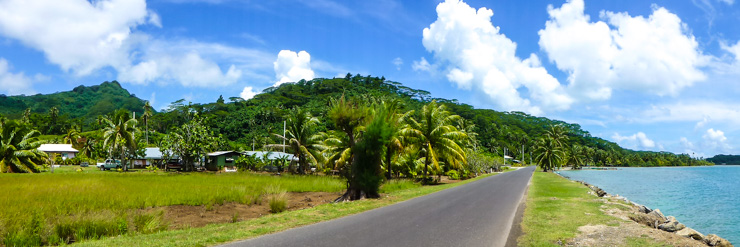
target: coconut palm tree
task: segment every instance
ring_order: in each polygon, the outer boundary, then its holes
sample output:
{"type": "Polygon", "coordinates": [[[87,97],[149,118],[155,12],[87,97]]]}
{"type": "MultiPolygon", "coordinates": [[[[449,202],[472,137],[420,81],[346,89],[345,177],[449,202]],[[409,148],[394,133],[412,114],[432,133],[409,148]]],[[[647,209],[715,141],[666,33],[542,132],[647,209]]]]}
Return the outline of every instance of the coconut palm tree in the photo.
{"type": "Polygon", "coordinates": [[[146,101],[144,107],[144,113],[142,116],[142,120],[144,121],[145,127],[146,144],[148,145],[149,144],[148,139],[148,131],[149,133],[148,126],[148,121],[149,119],[152,115],[152,108],[149,102],[150,101],[146,101]]]}
{"type": "Polygon", "coordinates": [[[136,128],[137,120],[132,118],[129,118],[127,114],[120,114],[112,120],[106,117],[102,119],[104,124],[103,133],[104,147],[108,148],[109,153],[118,152],[120,156],[122,165],[125,171],[127,169],[126,161],[125,159],[127,151],[132,151],[136,149],[135,133],[139,130],[136,128]]]}
{"type": "Polygon", "coordinates": [[[39,167],[47,163],[49,158],[47,154],[37,149],[41,144],[37,137],[41,134],[38,131],[29,129],[29,128],[14,121],[10,121],[0,124],[0,172],[5,173],[35,173],[39,172],[39,167]]]}
{"type": "Polygon", "coordinates": [[[560,166],[561,163],[564,156],[562,149],[557,140],[548,136],[539,139],[537,143],[535,151],[536,155],[535,160],[542,169],[546,172],[560,166]]]}
{"type": "Polygon", "coordinates": [[[273,147],[286,147],[291,149],[293,153],[299,160],[298,172],[301,174],[305,174],[309,166],[309,162],[313,164],[318,164],[316,157],[320,157],[319,152],[322,148],[319,134],[317,136],[316,127],[319,122],[319,120],[311,115],[308,111],[295,106],[285,117],[287,122],[286,131],[285,136],[278,134],[273,134],[281,139],[287,141],[286,145],[279,144],[267,145],[273,147]]]}
{"type": "Polygon", "coordinates": [[[580,169],[582,165],[583,166],[585,159],[584,153],[585,149],[582,147],[578,145],[573,145],[569,146],[565,160],[567,160],[566,165],[572,165],[573,170],[574,169],[580,169]]]}
{"type": "Polygon", "coordinates": [[[68,128],[67,133],[63,138],[64,145],[65,144],[71,144],[76,147],[78,144],[78,140],[80,137],[79,132],[75,126],[70,126],[72,127],[68,128]]]}
{"type": "Polygon", "coordinates": [[[407,118],[407,126],[400,131],[402,135],[415,141],[419,144],[422,150],[422,154],[425,159],[423,169],[423,176],[426,182],[428,165],[432,164],[439,169],[439,160],[443,160],[454,168],[460,168],[462,163],[466,162],[465,153],[459,142],[466,139],[467,135],[452,125],[460,118],[460,116],[451,114],[444,105],[439,104],[435,101],[433,101],[423,107],[419,116],[421,121],[418,121],[412,117],[407,118]]]}

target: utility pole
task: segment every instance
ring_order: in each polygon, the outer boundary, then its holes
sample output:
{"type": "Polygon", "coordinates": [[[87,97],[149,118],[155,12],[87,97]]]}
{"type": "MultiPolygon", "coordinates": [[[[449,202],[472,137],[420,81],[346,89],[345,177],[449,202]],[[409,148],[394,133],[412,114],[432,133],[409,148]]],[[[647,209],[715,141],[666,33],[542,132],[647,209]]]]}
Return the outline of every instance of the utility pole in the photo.
{"type": "Polygon", "coordinates": [[[284,125],[283,138],[283,153],[285,153],[285,146],[286,130],[286,121],[284,121],[284,125]]]}

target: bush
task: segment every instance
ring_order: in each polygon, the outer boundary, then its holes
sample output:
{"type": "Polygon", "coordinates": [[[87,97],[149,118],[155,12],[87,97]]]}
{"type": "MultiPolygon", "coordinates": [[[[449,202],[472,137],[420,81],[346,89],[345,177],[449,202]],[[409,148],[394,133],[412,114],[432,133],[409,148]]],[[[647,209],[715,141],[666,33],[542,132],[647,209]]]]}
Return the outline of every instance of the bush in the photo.
{"type": "Polygon", "coordinates": [[[272,213],[279,213],[285,211],[287,207],[287,194],[286,190],[282,189],[278,186],[269,186],[265,188],[265,196],[266,196],[272,213]]]}
{"type": "Polygon", "coordinates": [[[135,216],[133,222],[137,232],[146,234],[151,233],[162,231],[167,229],[168,225],[164,219],[164,211],[157,211],[159,212],[140,214],[135,216]]]}
{"type": "Polygon", "coordinates": [[[445,174],[450,178],[448,179],[455,180],[460,180],[460,176],[456,170],[450,170],[445,174]]]}

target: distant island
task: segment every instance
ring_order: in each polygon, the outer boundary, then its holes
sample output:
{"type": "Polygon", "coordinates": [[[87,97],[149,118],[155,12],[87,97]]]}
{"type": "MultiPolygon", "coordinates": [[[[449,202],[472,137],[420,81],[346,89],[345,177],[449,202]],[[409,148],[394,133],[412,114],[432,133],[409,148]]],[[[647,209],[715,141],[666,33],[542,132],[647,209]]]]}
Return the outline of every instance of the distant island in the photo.
{"type": "Polygon", "coordinates": [[[720,155],[715,155],[714,157],[706,159],[708,161],[718,165],[740,165],[740,155],[732,155],[718,154],[720,155]]]}

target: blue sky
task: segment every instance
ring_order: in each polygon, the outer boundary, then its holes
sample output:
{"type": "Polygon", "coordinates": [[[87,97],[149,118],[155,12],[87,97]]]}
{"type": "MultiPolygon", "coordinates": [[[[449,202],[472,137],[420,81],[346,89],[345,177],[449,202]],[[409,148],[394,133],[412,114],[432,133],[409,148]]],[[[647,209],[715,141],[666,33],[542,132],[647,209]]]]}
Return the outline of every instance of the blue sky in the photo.
{"type": "Polygon", "coordinates": [[[480,108],[489,108],[501,111],[519,111],[580,124],[588,132],[631,149],[675,152],[707,157],[720,153],[736,153],[740,147],[740,84],[740,8],[734,0],[652,1],[635,0],[589,1],[480,1],[476,0],[416,1],[381,0],[377,1],[291,0],[254,1],[246,0],[57,0],[0,0],[0,94],[14,95],[67,91],[78,85],[93,85],[117,79],[127,89],[161,109],[178,99],[201,103],[214,102],[219,96],[248,98],[267,87],[304,78],[343,76],[347,73],[380,76],[431,92],[436,97],[453,98],[480,108]]]}

